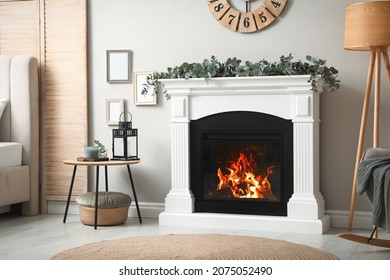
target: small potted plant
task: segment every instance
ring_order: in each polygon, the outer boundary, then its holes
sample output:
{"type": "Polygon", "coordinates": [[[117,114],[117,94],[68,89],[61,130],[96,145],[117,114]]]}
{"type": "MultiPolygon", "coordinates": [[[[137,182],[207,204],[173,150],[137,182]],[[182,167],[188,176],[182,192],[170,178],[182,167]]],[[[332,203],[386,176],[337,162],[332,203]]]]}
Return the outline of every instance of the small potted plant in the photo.
{"type": "Polygon", "coordinates": [[[94,142],[97,146],[98,147],[99,147],[98,157],[101,158],[107,158],[107,150],[103,144],[98,140],[94,140],[94,142]]]}
{"type": "Polygon", "coordinates": [[[89,159],[98,158],[99,153],[100,149],[98,146],[84,146],[84,158],[89,159]]]}
{"type": "Polygon", "coordinates": [[[107,156],[107,151],[104,145],[97,140],[94,140],[94,144],[97,144],[94,146],[84,146],[84,158],[106,158],[107,156]]]}

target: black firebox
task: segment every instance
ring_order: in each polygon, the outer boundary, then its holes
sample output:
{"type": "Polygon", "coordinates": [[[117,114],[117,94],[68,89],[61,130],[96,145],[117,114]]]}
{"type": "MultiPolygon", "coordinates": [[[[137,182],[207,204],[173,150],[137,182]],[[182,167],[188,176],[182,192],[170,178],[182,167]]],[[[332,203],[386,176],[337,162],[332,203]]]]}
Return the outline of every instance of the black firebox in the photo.
{"type": "Polygon", "coordinates": [[[240,111],[220,113],[195,120],[190,122],[190,157],[191,163],[190,168],[191,188],[195,198],[195,212],[203,212],[287,216],[287,203],[292,194],[293,188],[293,121],[262,113],[240,111]]]}

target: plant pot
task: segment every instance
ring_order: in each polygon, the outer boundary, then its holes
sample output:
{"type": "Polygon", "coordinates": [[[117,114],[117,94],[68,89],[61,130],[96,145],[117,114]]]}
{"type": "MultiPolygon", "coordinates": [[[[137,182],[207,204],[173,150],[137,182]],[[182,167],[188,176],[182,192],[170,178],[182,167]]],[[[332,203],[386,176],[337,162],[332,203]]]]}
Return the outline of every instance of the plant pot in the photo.
{"type": "Polygon", "coordinates": [[[84,158],[98,158],[99,156],[100,147],[94,146],[85,146],[84,149],[84,158]]]}

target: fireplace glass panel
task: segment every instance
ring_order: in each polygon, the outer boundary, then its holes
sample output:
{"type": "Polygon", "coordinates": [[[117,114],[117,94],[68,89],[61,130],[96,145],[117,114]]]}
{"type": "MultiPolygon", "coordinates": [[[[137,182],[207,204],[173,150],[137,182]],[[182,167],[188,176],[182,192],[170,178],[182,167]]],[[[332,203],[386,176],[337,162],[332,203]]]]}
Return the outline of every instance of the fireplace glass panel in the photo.
{"type": "Polygon", "coordinates": [[[281,146],[280,135],[232,134],[214,133],[214,134],[204,134],[203,147],[204,198],[215,200],[257,200],[277,202],[281,202],[281,146]]]}

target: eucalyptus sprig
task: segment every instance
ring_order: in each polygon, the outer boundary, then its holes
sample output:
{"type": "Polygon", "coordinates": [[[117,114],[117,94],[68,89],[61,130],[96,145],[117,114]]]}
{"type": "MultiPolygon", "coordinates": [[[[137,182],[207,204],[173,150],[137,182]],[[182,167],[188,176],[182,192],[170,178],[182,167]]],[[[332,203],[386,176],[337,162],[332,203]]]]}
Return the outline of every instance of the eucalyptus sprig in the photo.
{"type": "MultiPolygon", "coordinates": [[[[147,76],[145,84],[143,84],[143,89],[141,94],[145,95],[152,90],[152,94],[157,94],[161,83],[159,79],[178,79],[203,78],[207,79],[219,77],[237,77],[295,75],[310,75],[308,82],[311,83],[313,92],[318,92],[317,77],[319,76],[323,84],[332,92],[340,88],[340,81],[338,78],[338,70],[333,67],[327,67],[326,60],[316,58],[309,55],[306,56],[306,63],[299,60],[295,61],[290,53],[288,56],[281,56],[278,62],[271,63],[264,59],[254,63],[249,61],[242,63],[242,60],[235,57],[229,58],[224,62],[219,62],[215,56],[212,56],[211,59],[205,59],[200,63],[192,63],[184,62],[179,66],[167,68],[167,72],[155,72],[147,76]]],[[[169,96],[164,92],[164,93],[169,100],[169,96]]]]}
{"type": "Polygon", "coordinates": [[[105,146],[98,140],[94,140],[94,144],[96,144],[100,149],[100,151],[104,151],[105,150],[105,146]]]}

